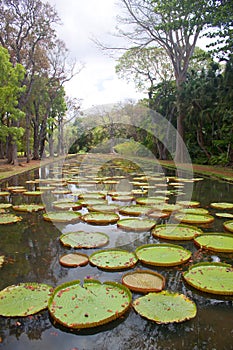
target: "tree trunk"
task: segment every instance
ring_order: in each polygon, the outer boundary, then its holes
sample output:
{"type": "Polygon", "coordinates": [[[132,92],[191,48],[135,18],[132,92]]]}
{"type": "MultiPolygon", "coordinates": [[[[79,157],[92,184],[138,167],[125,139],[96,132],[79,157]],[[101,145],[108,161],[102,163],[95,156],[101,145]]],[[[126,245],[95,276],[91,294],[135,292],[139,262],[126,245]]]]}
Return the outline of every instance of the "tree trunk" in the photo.
{"type": "Polygon", "coordinates": [[[49,135],[48,141],[49,143],[49,151],[50,157],[54,157],[54,142],[53,135],[49,135]]]}
{"type": "Polygon", "coordinates": [[[30,123],[28,114],[26,114],[26,151],[27,163],[31,162],[30,161],[30,123]]]}
{"type": "Polygon", "coordinates": [[[35,121],[34,120],[33,136],[34,134],[33,149],[33,160],[39,160],[39,126],[37,122],[35,121]]]}
{"type": "Polygon", "coordinates": [[[176,163],[183,163],[187,160],[185,158],[185,154],[184,135],[184,122],[183,124],[184,116],[180,113],[178,113],[177,119],[177,123],[176,142],[176,148],[175,159],[174,159],[176,163]]]}

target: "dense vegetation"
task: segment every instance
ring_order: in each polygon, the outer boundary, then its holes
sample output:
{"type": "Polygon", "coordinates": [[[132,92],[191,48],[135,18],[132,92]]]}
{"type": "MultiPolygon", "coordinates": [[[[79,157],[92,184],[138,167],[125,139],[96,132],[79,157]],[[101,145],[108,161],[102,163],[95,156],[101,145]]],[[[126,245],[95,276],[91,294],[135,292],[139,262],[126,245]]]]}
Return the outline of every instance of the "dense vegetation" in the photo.
{"type": "Polygon", "coordinates": [[[95,151],[118,151],[123,149],[118,144],[127,145],[127,150],[131,149],[139,155],[147,155],[150,151],[160,159],[174,158],[179,162],[185,161],[184,143],[186,145],[192,161],[198,163],[231,165],[233,161],[233,57],[232,19],[233,11],[230,1],[204,0],[193,1],[185,0],[144,1],[140,0],[120,0],[121,7],[126,11],[125,17],[120,18],[119,33],[132,44],[117,61],[116,71],[120,78],[133,81],[138,89],[148,93],[148,98],[135,104],[129,101],[122,105],[115,106],[109,109],[96,109],[92,114],[76,117],[80,106],[77,99],[73,101],[66,96],[64,84],[83,68],[74,62],[68,64],[68,52],[64,42],[59,39],[56,28],[60,21],[55,9],[45,2],[38,0],[1,0],[0,8],[0,158],[6,158],[9,163],[17,164],[17,155],[20,150],[27,156],[27,160],[41,158],[45,152],[51,156],[68,152],[87,152],[98,146],[95,151]],[[181,138],[176,138],[172,151],[166,147],[162,130],[155,130],[154,117],[145,108],[156,111],[177,129],[181,138]],[[197,47],[197,39],[203,35],[209,37],[211,43],[207,53],[197,47]],[[135,142],[140,143],[143,147],[138,147],[135,142]],[[128,28],[123,30],[126,23],[128,28]]]}

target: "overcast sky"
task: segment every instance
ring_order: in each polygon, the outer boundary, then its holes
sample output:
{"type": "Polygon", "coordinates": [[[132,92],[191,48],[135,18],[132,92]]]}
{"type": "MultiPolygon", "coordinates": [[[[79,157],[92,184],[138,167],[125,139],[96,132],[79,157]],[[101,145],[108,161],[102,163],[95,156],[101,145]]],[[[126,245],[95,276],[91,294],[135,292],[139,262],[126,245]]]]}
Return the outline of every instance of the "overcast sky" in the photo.
{"type": "Polygon", "coordinates": [[[98,49],[91,39],[95,37],[99,40],[110,44],[115,39],[113,35],[116,22],[116,16],[119,12],[119,8],[116,4],[116,0],[48,0],[56,9],[61,19],[63,24],[59,29],[59,37],[63,40],[70,51],[71,56],[81,62],[85,65],[81,72],[68,83],[65,88],[68,95],[82,99],[82,110],[94,106],[109,103],[114,103],[128,99],[137,99],[142,97],[142,94],[137,92],[134,85],[118,79],[115,73],[115,68],[116,62],[105,53],[98,49]]]}

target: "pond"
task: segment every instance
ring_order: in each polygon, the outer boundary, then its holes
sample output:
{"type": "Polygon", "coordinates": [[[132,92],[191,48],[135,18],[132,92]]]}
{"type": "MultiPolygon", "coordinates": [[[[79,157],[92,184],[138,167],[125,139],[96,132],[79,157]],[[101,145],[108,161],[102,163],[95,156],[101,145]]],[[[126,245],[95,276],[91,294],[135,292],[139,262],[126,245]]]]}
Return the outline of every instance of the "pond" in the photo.
{"type": "MultiPolygon", "coordinates": [[[[182,265],[169,267],[149,266],[139,262],[131,269],[119,270],[110,270],[102,269],[90,264],[73,268],[62,266],[59,261],[61,256],[70,252],[80,252],[89,256],[99,249],[75,249],[64,246],[60,240],[61,234],[78,231],[106,233],[109,238],[108,244],[100,249],[115,247],[133,252],[138,247],[144,244],[164,243],[168,240],[153,237],[151,232],[137,232],[119,228],[116,223],[108,225],[93,225],[81,220],[73,223],[61,223],[45,221],[43,217],[44,211],[32,212],[17,212],[10,208],[9,212],[22,217],[22,221],[8,225],[0,225],[0,255],[5,255],[5,260],[0,270],[0,290],[14,284],[25,282],[45,283],[54,287],[66,282],[76,280],[82,281],[86,278],[93,278],[101,282],[110,281],[121,282],[122,276],[127,272],[139,269],[149,269],[163,275],[166,281],[165,288],[171,292],[182,293],[196,303],[197,313],[195,318],[179,323],[158,324],[142,317],[131,308],[121,317],[102,326],[86,329],[70,329],[55,322],[47,310],[25,317],[0,317],[0,348],[7,350],[35,349],[84,350],[96,350],[159,349],[227,350],[232,349],[233,329],[233,312],[232,305],[233,297],[202,292],[185,283],[182,273],[195,263],[205,261],[219,261],[232,264],[233,254],[213,252],[199,249],[192,240],[186,241],[169,241],[173,244],[178,244],[192,252],[192,258],[182,265]]],[[[191,196],[190,200],[200,202],[201,207],[207,209],[214,219],[212,224],[200,228],[205,232],[224,232],[223,223],[229,219],[215,216],[219,210],[210,207],[211,202],[233,202],[233,184],[194,175],[197,181],[185,181],[186,173],[182,173],[182,179],[177,180],[176,175],[173,171],[161,168],[157,165],[152,166],[146,163],[140,166],[133,161],[103,157],[98,164],[82,164],[78,158],[62,164],[56,163],[12,178],[1,183],[1,191],[12,186],[24,186],[31,192],[41,187],[52,186],[42,196],[34,197],[12,192],[8,196],[0,197],[0,203],[10,203],[14,205],[36,203],[44,203],[47,211],[52,210],[52,202],[68,198],[75,203],[79,198],[80,194],[101,192],[105,194],[108,204],[116,204],[120,207],[135,203],[135,198],[151,196],[166,196],[171,204],[183,200],[188,192],[191,196]],[[133,194],[134,199],[126,201],[122,196],[119,200],[113,200],[114,194],[125,196],[133,194]],[[64,193],[66,188],[71,193],[64,193]],[[44,179],[52,179],[50,183],[44,179]],[[61,183],[62,177],[65,183],[61,183]]],[[[83,215],[89,211],[84,204],[78,211],[83,215]]],[[[164,223],[169,219],[153,219],[157,224],[164,223]]],[[[132,292],[134,300],[142,295],[132,292]]],[[[123,215],[118,213],[121,218],[132,217],[123,215]]]]}

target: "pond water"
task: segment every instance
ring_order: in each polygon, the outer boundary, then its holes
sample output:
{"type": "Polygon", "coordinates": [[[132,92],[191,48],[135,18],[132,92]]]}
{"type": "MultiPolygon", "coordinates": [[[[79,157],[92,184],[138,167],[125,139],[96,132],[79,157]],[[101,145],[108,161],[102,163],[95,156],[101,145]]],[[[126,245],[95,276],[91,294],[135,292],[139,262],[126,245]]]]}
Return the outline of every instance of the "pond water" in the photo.
{"type": "MultiPolygon", "coordinates": [[[[125,350],[129,349],[148,350],[161,349],[226,350],[233,349],[233,298],[228,296],[220,296],[200,292],[186,284],[182,277],[182,272],[188,269],[191,264],[202,261],[219,261],[232,264],[233,255],[229,254],[201,251],[190,241],[179,241],[178,244],[192,251],[192,261],[177,267],[152,267],[144,266],[137,262],[136,268],[149,268],[162,274],[166,279],[166,290],[183,293],[195,302],[197,306],[197,314],[194,319],[180,323],[174,323],[162,325],[144,319],[132,309],[119,319],[103,326],[85,330],[70,330],[53,321],[47,310],[25,318],[10,318],[0,317],[0,348],[7,350],[43,349],[76,350],[125,350]]],[[[132,251],[142,244],[161,242],[165,241],[153,238],[150,232],[143,233],[127,232],[120,229],[116,225],[96,226],[81,222],[70,224],[54,224],[43,219],[43,212],[31,213],[18,213],[10,209],[8,210],[23,218],[21,222],[14,224],[0,226],[0,255],[5,255],[5,262],[0,270],[0,290],[10,285],[22,282],[35,282],[46,283],[54,287],[64,282],[78,279],[82,281],[86,277],[92,277],[102,282],[107,281],[114,281],[121,282],[121,276],[129,270],[111,272],[102,270],[89,264],[83,267],[69,268],[61,266],[59,262],[60,256],[68,252],[76,250],[62,246],[59,240],[60,234],[80,230],[107,233],[110,239],[106,248],[113,247],[118,247],[132,251]]],[[[132,178],[143,176],[142,169],[129,163],[122,166],[113,162],[107,162],[98,169],[98,177],[118,176],[117,184],[107,183],[99,185],[83,180],[85,174],[90,179],[97,176],[93,166],[82,170],[82,174],[78,171],[79,163],[74,161],[71,165],[66,163],[62,165],[56,164],[12,178],[1,183],[2,190],[9,186],[23,185],[30,190],[35,190],[39,184],[27,182],[34,179],[60,177],[59,172],[62,166],[64,176],[75,176],[79,173],[79,180],[83,185],[69,184],[65,187],[71,190],[73,194],[59,195],[47,191],[43,200],[47,208],[51,207],[51,203],[60,198],[69,197],[73,200],[77,200],[75,192],[103,190],[107,191],[114,190],[120,191],[132,189],[132,178]]],[[[184,182],[181,190],[166,193],[171,203],[182,200],[191,187],[192,195],[191,199],[200,202],[201,207],[206,208],[214,215],[217,209],[210,209],[210,202],[233,202],[233,184],[221,181],[204,178],[193,183],[184,182]]],[[[15,204],[36,202],[41,204],[41,198],[26,197],[21,194],[12,194],[7,197],[0,197],[0,202],[9,202],[15,204]]],[[[223,232],[223,222],[227,220],[215,217],[214,223],[209,227],[204,227],[203,231],[223,232]]],[[[157,176],[156,171],[165,179],[165,185],[172,172],[165,169],[155,168],[149,170],[157,176]]],[[[77,251],[89,255],[97,250],[91,249],[81,249],[77,251]]],[[[171,187],[163,185],[155,194],[162,194],[171,187]]],[[[85,214],[88,209],[84,208],[80,211],[85,214]]],[[[133,293],[133,299],[140,295],[133,293]]],[[[124,205],[128,204],[124,202],[117,204],[124,205]]],[[[108,202],[112,201],[109,195],[108,202]]]]}

